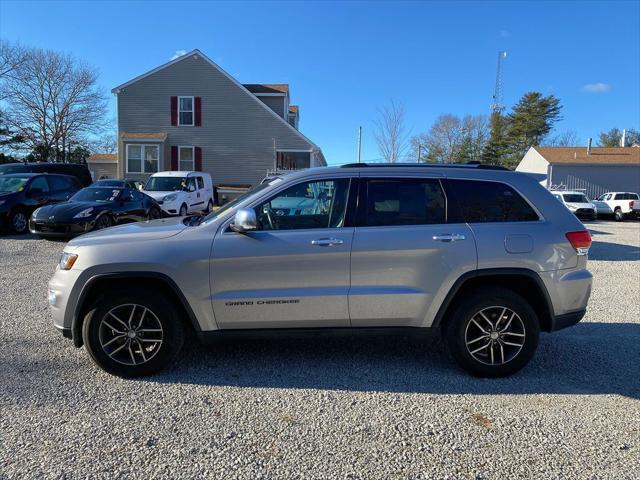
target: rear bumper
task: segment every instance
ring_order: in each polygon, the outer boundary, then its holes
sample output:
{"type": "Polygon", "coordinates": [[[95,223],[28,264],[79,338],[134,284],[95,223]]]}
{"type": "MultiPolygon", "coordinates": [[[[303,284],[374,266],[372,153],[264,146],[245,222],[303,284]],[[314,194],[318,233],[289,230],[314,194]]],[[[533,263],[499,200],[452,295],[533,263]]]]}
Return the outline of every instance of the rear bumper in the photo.
{"type": "Polygon", "coordinates": [[[586,309],[578,311],[556,316],[552,320],[551,331],[557,331],[574,325],[580,322],[586,313],[586,309]]]}

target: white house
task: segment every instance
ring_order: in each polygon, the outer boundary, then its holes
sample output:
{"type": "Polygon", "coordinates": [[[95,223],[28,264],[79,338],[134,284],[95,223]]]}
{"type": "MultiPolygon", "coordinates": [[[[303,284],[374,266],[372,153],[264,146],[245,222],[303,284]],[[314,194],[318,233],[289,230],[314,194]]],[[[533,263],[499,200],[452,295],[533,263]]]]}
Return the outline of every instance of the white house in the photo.
{"type": "Polygon", "coordinates": [[[640,192],[640,148],[636,147],[597,148],[579,147],[531,147],[527,152],[517,167],[516,171],[534,174],[540,181],[542,185],[548,188],[563,188],[584,191],[589,198],[594,198],[608,191],[623,191],[640,192]]]}

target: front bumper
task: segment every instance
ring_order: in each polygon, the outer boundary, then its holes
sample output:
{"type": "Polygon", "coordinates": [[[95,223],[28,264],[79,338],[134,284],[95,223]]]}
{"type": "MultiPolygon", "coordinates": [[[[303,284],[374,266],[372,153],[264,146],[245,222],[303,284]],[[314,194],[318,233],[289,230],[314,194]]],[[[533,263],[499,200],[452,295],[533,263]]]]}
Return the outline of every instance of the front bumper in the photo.
{"type": "Polygon", "coordinates": [[[574,211],[573,212],[576,217],[581,218],[591,219],[596,218],[597,214],[596,215],[596,210],[588,208],[581,208],[574,211]]]}
{"type": "Polygon", "coordinates": [[[95,219],[79,219],[73,222],[56,222],[56,223],[39,220],[30,219],[29,224],[29,229],[32,234],[34,234],[45,237],[69,237],[79,235],[91,231],[94,227],[95,223],[95,219]]]}
{"type": "Polygon", "coordinates": [[[578,311],[555,316],[552,320],[551,331],[557,331],[574,325],[580,322],[586,313],[586,309],[578,311]]]}
{"type": "Polygon", "coordinates": [[[178,214],[179,213],[179,209],[181,204],[177,201],[171,202],[158,201],[158,203],[161,208],[163,213],[168,216],[174,216],[178,214]]]}

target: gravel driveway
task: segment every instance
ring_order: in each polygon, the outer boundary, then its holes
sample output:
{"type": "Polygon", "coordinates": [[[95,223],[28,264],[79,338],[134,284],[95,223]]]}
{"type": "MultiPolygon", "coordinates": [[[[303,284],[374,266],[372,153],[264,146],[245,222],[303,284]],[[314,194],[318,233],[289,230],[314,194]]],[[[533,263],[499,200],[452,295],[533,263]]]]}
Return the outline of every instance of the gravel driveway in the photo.
{"type": "Polygon", "coordinates": [[[640,463],[640,222],[599,222],[588,224],[594,235],[590,267],[595,276],[594,291],[587,316],[579,326],[551,335],[543,333],[537,357],[526,369],[510,379],[488,380],[471,378],[455,367],[438,343],[401,338],[349,338],[294,341],[282,339],[229,341],[205,348],[197,346],[187,348],[173,368],[153,378],[125,381],[100,372],[90,361],[84,350],[76,349],[52,328],[44,290],[65,243],[37,240],[29,236],[0,238],[0,478],[474,478],[638,478],[640,463]]]}

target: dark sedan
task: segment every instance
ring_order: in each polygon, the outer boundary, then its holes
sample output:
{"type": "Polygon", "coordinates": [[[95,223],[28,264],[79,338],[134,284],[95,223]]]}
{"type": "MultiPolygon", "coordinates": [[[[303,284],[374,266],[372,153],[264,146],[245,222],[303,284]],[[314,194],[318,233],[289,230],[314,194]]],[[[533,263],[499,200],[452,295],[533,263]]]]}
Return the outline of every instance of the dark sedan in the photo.
{"type": "Polygon", "coordinates": [[[52,236],[68,237],[81,234],[90,231],[106,228],[116,224],[127,223],[160,218],[162,214],[158,203],[150,197],[134,189],[109,187],[92,187],[79,190],[68,202],[42,207],[34,211],[29,222],[29,228],[32,233],[43,237],[52,236]]]}

